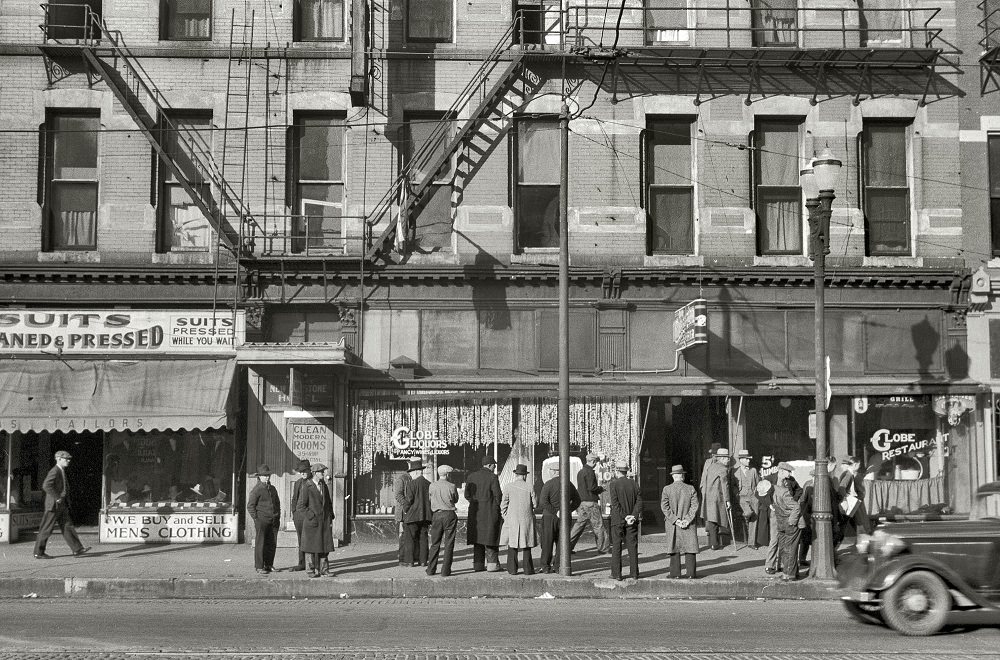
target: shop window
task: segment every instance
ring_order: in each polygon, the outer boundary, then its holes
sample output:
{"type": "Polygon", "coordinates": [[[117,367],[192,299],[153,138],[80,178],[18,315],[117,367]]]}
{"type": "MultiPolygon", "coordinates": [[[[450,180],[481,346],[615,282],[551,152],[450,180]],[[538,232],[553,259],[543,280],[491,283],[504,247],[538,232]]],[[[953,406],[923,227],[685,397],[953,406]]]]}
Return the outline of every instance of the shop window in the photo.
{"type": "Polygon", "coordinates": [[[766,457],[771,457],[770,465],[776,466],[778,462],[811,459],[815,454],[815,441],[809,437],[809,415],[814,406],[814,399],[807,397],[742,397],[743,412],[746,416],[746,435],[747,449],[764,464],[766,457]]]}
{"type": "Polygon", "coordinates": [[[692,121],[688,119],[656,118],[647,121],[647,127],[643,135],[645,178],[644,200],[647,211],[647,250],[649,254],[692,254],[694,250],[694,194],[691,139],[692,121]]]}
{"type": "Polygon", "coordinates": [[[907,125],[898,122],[872,121],[865,123],[861,138],[861,152],[862,200],[865,213],[867,248],[868,255],[878,256],[910,254],[910,195],[907,171],[907,125]]]}
{"type": "MultiPolygon", "coordinates": [[[[454,134],[455,121],[447,118],[444,112],[428,113],[406,113],[403,142],[404,165],[409,169],[411,186],[420,185],[426,177],[432,174],[429,170],[434,162],[440,159],[454,134]]],[[[433,174],[434,178],[421,204],[415,211],[416,240],[418,249],[429,251],[451,248],[452,230],[452,198],[455,156],[449,157],[449,164],[433,174]]]]}
{"type": "Polygon", "coordinates": [[[129,506],[154,506],[161,507],[165,504],[177,508],[209,505],[224,506],[231,502],[234,490],[235,448],[232,432],[219,430],[183,432],[150,432],[138,433],[110,432],[105,434],[104,451],[105,468],[104,475],[106,508],[111,509],[129,506]]]}
{"type": "Polygon", "coordinates": [[[639,370],[669,368],[674,365],[675,347],[672,331],[673,312],[634,311],[629,314],[629,326],[630,368],[639,370]]]}
{"type": "Polygon", "coordinates": [[[536,344],[534,311],[515,311],[504,309],[487,309],[478,311],[480,349],[479,364],[482,369],[507,369],[523,371],[535,371],[538,367],[536,344]]]}
{"type": "Polygon", "coordinates": [[[343,41],[345,33],[345,23],[344,0],[296,0],[295,7],[295,22],[293,27],[295,31],[295,41],[309,42],[326,41],[343,41]]]}
{"type": "Polygon", "coordinates": [[[690,42],[692,22],[689,10],[691,0],[645,0],[646,32],[647,44],[686,44],[690,42]]]}
{"type": "Polygon", "coordinates": [[[212,0],[161,0],[160,7],[160,40],[210,40],[212,36],[212,0]]]}
{"type": "Polygon", "coordinates": [[[942,369],[942,354],[943,336],[940,312],[904,312],[874,312],[865,314],[865,373],[899,374],[903,373],[927,375],[940,373],[942,369]]]}
{"type": "MultiPolygon", "coordinates": [[[[5,506],[13,512],[43,511],[44,497],[42,483],[50,465],[43,457],[52,455],[49,433],[43,435],[33,432],[20,433],[16,439],[10,433],[0,433],[0,463],[9,465],[10,474],[9,489],[0,500],[0,506],[5,506]]],[[[6,480],[7,471],[4,469],[0,492],[8,487],[6,480]]]]}
{"type": "Polygon", "coordinates": [[[420,362],[423,367],[429,369],[475,369],[477,365],[477,327],[475,311],[429,311],[425,310],[421,312],[420,348],[420,362]]]}
{"type": "Polygon", "coordinates": [[[782,312],[766,311],[709,312],[709,367],[715,373],[752,373],[766,375],[784,372],[786,368],[785,337],[785,320],[782,312]]]}
{"type": "Polygon", "coordinates": [[[75,110],[49,110],[43,132],[45,147],[40,167],[44,184],[40,201],[43,208],[43,250],[96,250],[98,197],[98,137],[100,129],[99,111],[75,110]]]}
{"type": "Polygon", "coordinates": [[[299,253],[307,251],[342,252],[346,249],[343,229],[344,183],[343,161],[345,146],[345,131],[344,116],[320,113],[297,113],[294,119],[286,162],[290,169],[289,180],[294,182],[291,202],[295,215],[292,224],[292,252],[299,253]]]}
{"type": "Polygon", "coordinates": [[[752,138],[753,180],[753,198],[757,219],[757,231],[758,251],[760,255],[802,255],[802,244],[803,207],[799,181],[800,161],[800,137],[801,119],[758,119],[752,138]]]}
{"type": "MultiPolygon", "coordinates": [[[[569,369],[575,371],[593,371],[596,365],[596,313],[588,310],[570,310],[569,329],[569,369]]],[[[559,326],[557,310],[538,310],[537,315],[537,337],[539,356],[539,370],[554,371],[559,368],[559,326]]]]}
{"type": "MultiPolygon", "coordinates": [[[[990,134],[988,138],[988,165],[989,187],[989,206],[991,233],[991,252],[993,257],[1000,256],[1000,134],[990,134]]],[[[1000,11],[998,11],[998,20],[1000,20],[1000,11]]]]}
{"type": "Polygon", "coordinates": [[[752,42],[755,47],[795,47],[798,42],[798,15],[797,0],[752,0],[751,5],[753,38],[752,42]]]}
{"type": "Polygon", "coordinates": [[[406,0],[406,40],[412,42],[441,43],[449,43],[453,41],[454,25],[454,0],[406,0]]]}
{"type": "MultiPolygon", "coordinates": [[[[158,213],[160,251],[207,251],[210,245],[211,225],[202,211],[185,189],[180,179],[161,162],[154,150],[153,157],[158,171],[158,213]]],[[[213,153],[212,111],[176,111],[168,116],[170,128],[166,122],[161,122],[161,141],[170,159],[178,168],[183,179],[203,201],[211,199],[211,189],[201,170],[196,167],[189,155],[193,153],[213,153]]]]}
{"type": "MultiPolygon", "coordinates": [[[[864,358],[863,353],[863,319],[860,313],[851,312],[827,311],[824,318],[826,352],[830,358],[831,372],[835,374],[842,373],[863,373],[864,358]]],[[[789,356],[789,367],[792,372],[800,374],[815,374],[815,314],[811,312],[787,312],[787,336],[789,356]]]]}
{"type": "Polygon", "coordinates": [[[518,244],[518,248],[557,248],[559,243],[560,148],[560,132],[557,118],[519,119],[516,123],[516,184],[514,189],[518,244]]]}

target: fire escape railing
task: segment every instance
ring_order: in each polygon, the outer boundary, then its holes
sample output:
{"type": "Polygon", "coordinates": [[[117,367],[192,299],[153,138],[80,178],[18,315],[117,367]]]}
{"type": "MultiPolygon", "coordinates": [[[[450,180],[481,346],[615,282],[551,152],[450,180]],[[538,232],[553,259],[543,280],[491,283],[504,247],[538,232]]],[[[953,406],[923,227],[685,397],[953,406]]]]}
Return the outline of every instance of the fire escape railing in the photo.
{"type": "Polygon", "coordinates": [[[981,0],[978,6],[984,16],[977,25],[983,30],[982,37],[979,42],[982,49],[980,58],[981,84],[981,93],[985,94],[994,91],[1000,91],[1000,0],[981,0]]]}

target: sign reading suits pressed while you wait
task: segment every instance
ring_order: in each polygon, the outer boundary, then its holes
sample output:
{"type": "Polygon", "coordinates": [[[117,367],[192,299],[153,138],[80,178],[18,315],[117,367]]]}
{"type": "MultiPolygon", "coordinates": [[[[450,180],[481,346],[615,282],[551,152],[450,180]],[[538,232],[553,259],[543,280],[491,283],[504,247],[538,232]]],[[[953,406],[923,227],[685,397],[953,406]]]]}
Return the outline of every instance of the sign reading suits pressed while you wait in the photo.
{"type": "Polygon", "coordinates": [[[222,310],[147,311],[143,310],[32,310],[0,311],[0,352],[22,355],[52,354],[67,355],[122,353],[134,354],[209,353],[230,353],[245,340],[245,313],[222,310]]]}

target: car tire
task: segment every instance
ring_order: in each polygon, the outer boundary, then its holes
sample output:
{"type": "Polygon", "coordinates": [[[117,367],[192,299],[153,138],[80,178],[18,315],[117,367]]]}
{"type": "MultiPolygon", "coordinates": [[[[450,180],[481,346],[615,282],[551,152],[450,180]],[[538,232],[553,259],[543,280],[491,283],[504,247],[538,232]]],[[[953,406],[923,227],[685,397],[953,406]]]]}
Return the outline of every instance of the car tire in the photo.
{"type": "Polygon", "coordinates": [[[902,576],[884,592],[882,600],[882,617],[889,626],[901,634],[909,636],[927,636],[938,632],[944,625],[951,607],[951,596],[943,580],[935,574],[927,571],[913,571],[902,576]]]}
{"type": "Polygon", "coordinates": [[[872,604],[864,603],[848,600],[844,600],[843,603],[846,610],[852,619],[863,624],[884,626],[885,624],[881,614],[881,606],[872,604]]]}

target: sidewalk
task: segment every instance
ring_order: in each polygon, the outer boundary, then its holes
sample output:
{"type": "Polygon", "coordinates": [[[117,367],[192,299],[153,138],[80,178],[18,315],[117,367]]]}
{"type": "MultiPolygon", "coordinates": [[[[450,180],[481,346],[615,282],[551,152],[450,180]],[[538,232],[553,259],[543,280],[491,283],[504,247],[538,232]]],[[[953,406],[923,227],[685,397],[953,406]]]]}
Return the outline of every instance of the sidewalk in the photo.
{"type": "MultiPolygon", "coordinates": [[[[309,579],[304,572],[276,571],[266,576],[255,573],[251,545],[156,545],[94,544],[87,556],[72,558],[60,537],[54,535],[47,548],[52,560],[35,560],[30,542],[0,546],[0,598],[47,597],[99,598],[209,598],[224,599],[406,597],[498,597],[537,598],[546,593],[558,598],[834,599],[840,595],[834,583],[809,579],[785,583],[763,572],[765,550],[737,549],[733,545],[718,551],[704,551],[698,555],[699,580],[667,579],[668,559],[660,543],[640,542],[640,580],[615,581],[610,578],[609,555],[597,555],[592,545],[581,544],[573,558],[573,577],[547,574],[509,576],[504,570],[498,573],[473,572],[470,545],[457,544],[451,577],[427,576],[421,567],[399,567],[394,545],[353,545],[337,549],[329,558],[335,577],[309,579]]],[[[296,563],[295,548],[278,548],[274,567],[284,570],[296,563]]],[[[532,553],[538,569],[538,548],[532,553]]]]}

